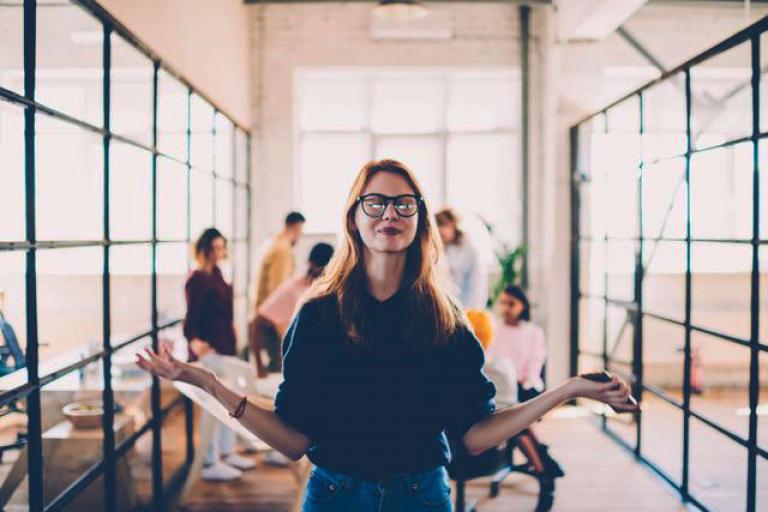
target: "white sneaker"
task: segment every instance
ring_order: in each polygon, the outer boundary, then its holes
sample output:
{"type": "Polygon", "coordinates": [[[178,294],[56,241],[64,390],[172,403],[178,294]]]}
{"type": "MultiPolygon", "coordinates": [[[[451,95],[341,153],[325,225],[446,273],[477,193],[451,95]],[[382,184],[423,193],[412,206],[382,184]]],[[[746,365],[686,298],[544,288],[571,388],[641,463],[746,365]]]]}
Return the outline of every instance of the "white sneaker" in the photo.
{"type": "Polygon", "coordinates": [[[285,467],[289,466],[292,461],[287,457],[279,452],[275,450],[271,450],[265,454],[264,461],[268,464],[276,466],[285,467]]]}
{"type": "Polygon", "coordinates": [[[226,456],[222,459],[225,464],[238,469],[239,470],[248,470],[256,467],[256,462],[251,459],[243,457],[234,453],[226,456]]]}
{"type": "Polygon", "coordinates": [[[202,469],[201,475],[202,479],[209,481],[230,481],[238,479],[242,476],[242,471],[220,461],[218,461],[213,464],[202,469]]]}

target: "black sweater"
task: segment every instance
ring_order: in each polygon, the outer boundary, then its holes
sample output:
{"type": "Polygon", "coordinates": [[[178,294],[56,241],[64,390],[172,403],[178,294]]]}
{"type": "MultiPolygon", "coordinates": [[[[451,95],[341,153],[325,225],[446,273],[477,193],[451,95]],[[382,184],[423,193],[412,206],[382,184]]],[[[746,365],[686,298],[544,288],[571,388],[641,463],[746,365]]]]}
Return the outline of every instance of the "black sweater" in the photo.
{"type": "Polygon", "coordinates": [[[351,345],[341,325],[335,298],[329,297],[309,302],[300,309],[288,330],[284,342],[284,380],[275,399],[276,415],[311,439],[308,457],[316,465],[360,479],[381,481],[400,473],[421,471],[447,464],[451,458],[446,436],[458,439],[473,425],[494,412],[495,388],[482,372],[484,354],[475,336],[464,327],[437,348],[423,348],[402,334],[410,313],[408,291],[403,289],[382,303],[366,292],[365,305],[366,349],[351,345]]]}

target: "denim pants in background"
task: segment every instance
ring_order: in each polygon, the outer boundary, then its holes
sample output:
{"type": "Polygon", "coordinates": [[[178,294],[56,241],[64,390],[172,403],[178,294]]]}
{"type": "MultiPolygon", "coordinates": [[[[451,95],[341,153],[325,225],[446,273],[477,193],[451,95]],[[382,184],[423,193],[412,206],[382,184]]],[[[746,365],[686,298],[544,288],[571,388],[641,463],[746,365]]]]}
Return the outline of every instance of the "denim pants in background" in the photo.
{"type": "Polygon", "coordinates": [[[302,512],[452,512],[451,493],[446,469],[442,466],[425,472],[396,475],[385,483],[360,480],[316,466],[311,472],[304,495],[302,512]]]}

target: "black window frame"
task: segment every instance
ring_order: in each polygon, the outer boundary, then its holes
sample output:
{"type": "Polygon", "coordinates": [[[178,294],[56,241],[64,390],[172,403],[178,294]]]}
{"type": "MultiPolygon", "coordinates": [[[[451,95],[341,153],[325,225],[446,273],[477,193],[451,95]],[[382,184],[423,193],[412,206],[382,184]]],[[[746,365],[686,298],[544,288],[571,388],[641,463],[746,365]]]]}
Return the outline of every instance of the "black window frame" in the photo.
{"type": "Polygon", "coordinates": [[[14,388],[0,392],[0,407],[25,398],[27,405],[28,427],[26,446],[28,461],[29,510],[35,512],[61,510],[98,478],[103,476],[103,510],[116,510],[116,465],[144,434],[152,432],[152,497],[149,506],[156,510],[165,509],[169,498],[178,491],[185,480],[194,456],[193,402],[182,396],[161,407],[159,379],[154,377],[151,386],[151,417],[126,439],[116,443],[113,427],[114,418],[111,361],[112,354],[133,343],[150,338],[156,350],[160,333],[181,323],[183,319],[173,318],[160,323],[157,300],[158,296],[157,244],[175,243],[189,245],[196,233],[191,233],[190,221],[192,206],[189,190],[191,165],[190,98],[196,94],[212,107],[211,134],[215,155],[216,145],[216,118],[223,115],[231,124],[232,173],[221,175],[215,166],[209,170],[213,184],[211,197],[214,225],[217,213],[215,206],[217,183],[227,181],[232,188],[232,236],[230,240],[233,244],[245,244],[247,257],[245,270],[233,265],[233,281],[244,280],[246,284],[236,296],[246,309],[250,303],[251,252],[251,131],[220,108],[97,3],[91,0],[70,0],[70,4],[83,9],[100,23],[103,31],[102,52],[103,82],[103,126],[97,126],[37,102],[35,96],[37,20],[37,1],[25,0],[18,5],[23,11],[24,95],[0,87],[0,99],[24,110],[25,241],[0,241],[0,252],[11,251],[23,252],[26,256],[25,294],[27,340],[25,350],[27,382],[14,388]],[[35,117],[44,114],[101,136],[103,141],[103,236],[101,240],[76,241],[56,240],[38,240],[36,234],[36,206],[35,117]],[[67,247],[102,247],[102,351],[46,375],[39,375],[37,296],[37,250],[67,247]],[[98,461],[46,505],[44,496],[41,409],[41,387],[100,360],[102,364],[104,384],[103,449],[102,459],[98,461]],[[152,235],[148,240],[111,240],[110,235],[110,147],[112,139],[151,152],[151,195],[152,235]],[[153,66],[152,145],[110,131],[112,34],[118,35],[149,59],[153,66]],[[112,345],[110,303],[110,247],[135,244],[151,245],[151,328],[112,345]],[[182,240],[162,240],[157,237],[157,189],[158,157],[168,158],[186,168],[186,238],[182,240]],[[180,82],[187,92],[186,159],[181,159],[157,150],[158,74],[161,69],[180,82]],[[164,482],[162,463],[162,426],[164,418],[180,407],[185,413],[186,457],[182,466],[164,482]],[[240,180],[235,168],[241,158],[245,158],[245,181],[240,180]],[[238,225],[238,207],[245,209],[245,229],[238,225]],[[244,138],[244,147],[238,148],[238,131],[244,138]],[[246,202],[238,205],[238,190],[246,202]]]}
{"type": "MultiPolygon", "coordinates": [[[[570,375],[580,373],[580,356],[588,356],[601,361],[604,367],[627,379],[632,385],[634,394],[641,403],[645,392],[683,412],[682,432],[683,442],[681,475],[672,475],[651,459],[643,448],[642,412],[635,415],[633,444],[613,429],[603,413],[600,420],[602,430],[675,489],[683,500],[705,511],[712,508],[691,492],[689,483],[691,419],[725,437],[747,450],[746,510],[754,512],[757,506],[757,457],[768,460],[768,451],[758,445],[759,355],[768,352],[768,346],[760,340],[759,322],[768,320],[760,317],[760,283],[759,250],[768,246],[768,239],[760,239],[760,203],[768,204],[768,200],[760,197],[761,158],[763,159],[762,178],[766,180],[765,155],[760,154],[761,141],[768,139],[768,131],[761,131],[761,77],[766,73],[761,67],[761,41],[768,41],[768,17],[765,17],[689,60],[581,120],[570,128],[570,191],[571,207],[570,246],[570,375]],[[644,95],[651,88],[667,80],[672,80],[681,75],[684,80],[686,149],[682,153],[646,161],[641,147],[637,167],[638,221],[632,237],[591,236],[581,233],[581,218],[584,192],[589,186],[589,141],[581,134],[590,133],[592,122],[602,122],[608,134],[607,116],[610,110],[631,101],[637,102],[639,124],[632,131],[642,138],[645,131],[644,95]],[[752,144],[752,202],[751,237],[746,239],[718,239],[693,237],[691,233],[691,191],[689,185],[692,172],[691,159],[694,154],[745,144],[752,144]],[[692,145],[692,69],[740,45],[749,45],[751,76],[749,82],[752,103],[751,134],[708,147],[699,148],[692,145]],[[713,243],[751,248],[752,266],[750,276],[750,336],[746,339],[692,323],[692,290],[691,249],[697,243],[713,243]],[[749,349],[749,430],[746,438],[691,407],[692,333],[702,334],[749,349]],[[685,237],[679,238],[650,237],[643,234],[643,170],[650,165],[685,158],[685,237]],[[645,310],[643,304],[643,284],[646,272],[644,254],[647,242],[672,242],[685,244],[685,314],[683,320],[645,310]],[[683,366],[682,371],[683,397],[682,401],[659,387],[644,381],[643,342],[643,321],[645,317],[684,328],[683,366]],[[582,246],[592,241],[607,245],[611,241],[633,242],[635,246],[632,265],[634,294],[631,300],[612,298],[606,285],[600,295],[581,289],[582,246]],[[630,362],[613,359],[605,322],[609,306],[624,309],[633,331],[630,362]],[[582,350],[580,343],[580,305],[583,300],[594,300],[603,306],[602,351],[582,350]]],[[[602,276],[604,284],[609,278],[607,267],[602,276]]]]}

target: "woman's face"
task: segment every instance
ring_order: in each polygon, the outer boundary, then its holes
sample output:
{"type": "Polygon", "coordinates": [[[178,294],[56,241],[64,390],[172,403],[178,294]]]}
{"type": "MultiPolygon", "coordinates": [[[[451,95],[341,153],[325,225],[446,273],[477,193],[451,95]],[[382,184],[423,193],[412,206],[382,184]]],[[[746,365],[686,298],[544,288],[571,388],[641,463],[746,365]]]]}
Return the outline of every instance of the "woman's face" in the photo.
{"type": "Polygon", "coordinates": [[[451,222],[446,222],[438,225],[438,229],[440,237],[444,245],[447,244],[453,243],[456,237],[456,227],[455,223],[451,222]]]}
{"type": "Polygon", "coordinates": [[[506,293],[501,293],[498,302],[498,309],[499,313],[506,324],[516,324],[519,320],[525,308],[524,304],[519,300],[513,296],[506,293]]]}
{"type": "MultiPolygon", "coordinates": [[[[415,239],[420,214],[418,212],[410,217],[401,217],[396,211],[393,203],[389,203],[381,217],[375,218],[366,214],[360,204],[357,205],[354,217],[354,223],[366,248],[371,251],[382,253],[396,253],[405,251],[415,239]]],[[[370,180],[361,195],[372,194],[380,194],[392,197],[407,194],[416,194],[404,178],[394,173],[384,171],[376,173],[370,180]]]]}
{"type": "Polygon", "coordinates": [[[226,242],[223,238],[219,237],[213,240],[212,245],[212,249],[210,254],[211,262],[217,265],[222,261],[226,260],[227,256],[227,246],[226,242]]]}

